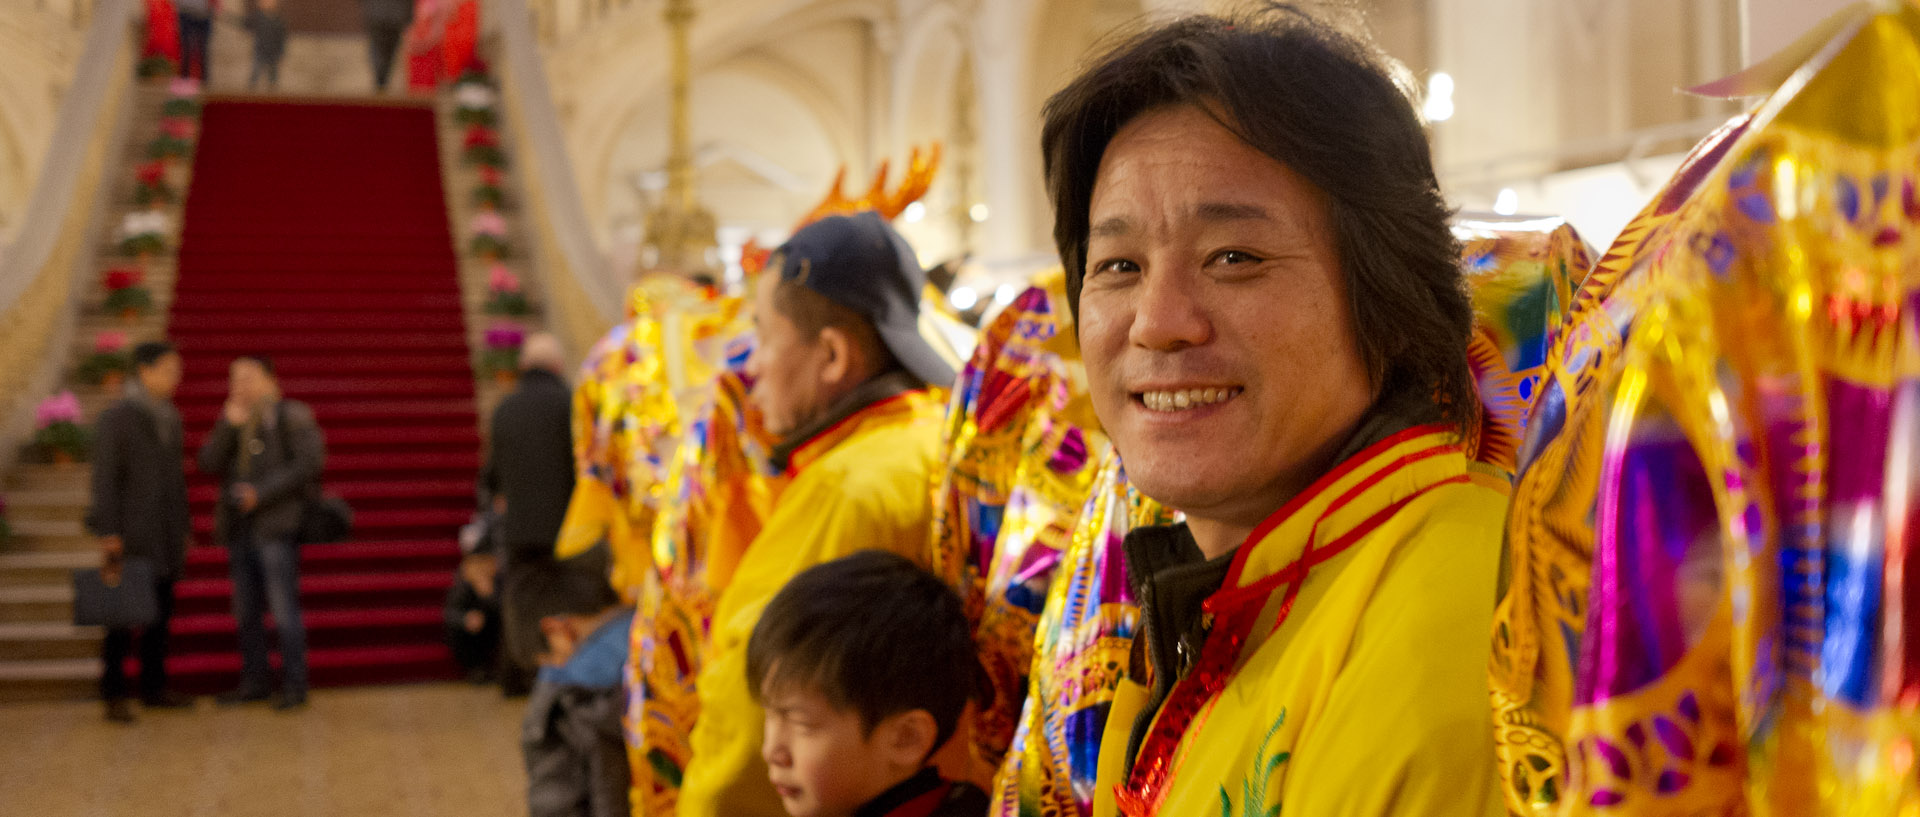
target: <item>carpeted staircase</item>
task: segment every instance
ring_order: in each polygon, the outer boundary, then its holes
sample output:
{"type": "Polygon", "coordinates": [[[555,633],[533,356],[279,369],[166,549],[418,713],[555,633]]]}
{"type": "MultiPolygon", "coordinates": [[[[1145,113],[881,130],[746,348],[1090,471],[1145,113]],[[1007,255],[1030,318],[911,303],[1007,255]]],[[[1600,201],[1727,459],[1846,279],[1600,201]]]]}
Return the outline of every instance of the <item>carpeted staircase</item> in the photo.
{"type": "MultiPolygon", "coordinates": [[[[353,542],[304,548],[302,590],[316,685],[452,678],[456,670],[441,641],[440,606],[458,560],[457,529],[470,515],[480,445],[466,325],[443,194],[434,113],[425,106],[305,104],[219,100],[208,102],[182,227],[177,284],[169,331],[186,360],[186,378],[178,396],[191,456],[216,420],[226,393],[226,366],[238,354],[264,354],[275,360],[286,396],[312,404],[329,446],[324,483],[357,511],[353,542]]],[[[181,689],[206,692],[235,684],[238,664],[224,548],[198,547],[190,554],[187,579],[180,584],[171,669],[181,689]]],[[[190,467],[190,489],[197,541],[210,545],[217,485],[190,467]]]]}

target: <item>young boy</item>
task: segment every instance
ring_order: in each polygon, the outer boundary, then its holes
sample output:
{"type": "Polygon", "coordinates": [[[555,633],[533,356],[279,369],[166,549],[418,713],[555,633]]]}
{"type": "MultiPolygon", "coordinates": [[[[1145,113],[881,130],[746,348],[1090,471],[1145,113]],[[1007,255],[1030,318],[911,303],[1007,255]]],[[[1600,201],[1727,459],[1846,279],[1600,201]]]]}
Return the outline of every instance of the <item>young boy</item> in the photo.
{"type": "Polygon", "coordinates": [[[986,687],[960,599],[941,581],[896,553],[864,551],[805,570],[778,591],[761,614],[747,646],[747,681],[766,711],[763,751],[771,782],[788,814],[798,817],[978,817],[989,808],[985,793],[968,783],[944,781],[929,759],[953,736],[966,704],[986,687]]]}

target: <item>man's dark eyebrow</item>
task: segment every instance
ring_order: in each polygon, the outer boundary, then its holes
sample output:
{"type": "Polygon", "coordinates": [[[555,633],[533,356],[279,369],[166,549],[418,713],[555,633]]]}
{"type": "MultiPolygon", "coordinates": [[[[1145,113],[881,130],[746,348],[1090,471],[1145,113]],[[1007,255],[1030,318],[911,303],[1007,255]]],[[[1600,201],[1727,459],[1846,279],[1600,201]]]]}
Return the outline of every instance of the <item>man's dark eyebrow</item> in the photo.
{"type": "Polygon", "coordinates": [[[1197,206],[1195,212],[1197,217],[1203,220],[1212,222],[1254,220],[1267,220],[1272,218],[1266,209],[1256,205],[1238,203],[1206,202],[1197,206]]]}
{"type": "Polygon", "coordinates": [[[1125,217],[1115,216],[1103,220],[1093,225],[1089,232],[1089,237],[1113,237],[1123,235],[1131,231],[1132,227],[1131,223],[1125,217]]]}

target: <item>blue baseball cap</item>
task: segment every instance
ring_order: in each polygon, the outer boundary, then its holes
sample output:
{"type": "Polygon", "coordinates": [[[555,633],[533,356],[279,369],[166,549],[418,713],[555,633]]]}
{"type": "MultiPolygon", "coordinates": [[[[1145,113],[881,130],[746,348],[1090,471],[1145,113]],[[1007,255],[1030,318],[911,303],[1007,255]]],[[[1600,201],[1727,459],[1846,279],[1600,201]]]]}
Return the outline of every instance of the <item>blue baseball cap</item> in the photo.
{"type": "Polygon", "coordinates": [[[775,252],[781,281],[793,281],[867,318],[874,326],[884,346],[905,369],[926,384],[945,386],[953,383],[955,372],[919,331],[919,302],[926,278],[912,249],[887,221],[871,210],[852,214],[826,217],[799,230],[775,252]]]}

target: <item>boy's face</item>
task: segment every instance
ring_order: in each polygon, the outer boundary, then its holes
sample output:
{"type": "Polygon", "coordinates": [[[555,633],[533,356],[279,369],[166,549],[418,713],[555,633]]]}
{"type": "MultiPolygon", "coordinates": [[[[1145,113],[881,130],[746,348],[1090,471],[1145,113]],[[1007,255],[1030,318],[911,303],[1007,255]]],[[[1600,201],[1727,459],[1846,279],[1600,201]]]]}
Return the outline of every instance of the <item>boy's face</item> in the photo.
{"type": "Polygon", "coordinates": [[[781,798],[784,809],[794,817],[843,817],[918,772],[929,752],[930,740],[917,738],[916,718],[931,723],[931,716],[920,710],[896,714],[866,730],[858,712],[836,708],[824,696],[797,683],[762,690],[766,717],[762,754],[769,767],[769,778],[781,798]]]}

